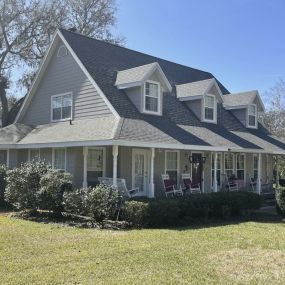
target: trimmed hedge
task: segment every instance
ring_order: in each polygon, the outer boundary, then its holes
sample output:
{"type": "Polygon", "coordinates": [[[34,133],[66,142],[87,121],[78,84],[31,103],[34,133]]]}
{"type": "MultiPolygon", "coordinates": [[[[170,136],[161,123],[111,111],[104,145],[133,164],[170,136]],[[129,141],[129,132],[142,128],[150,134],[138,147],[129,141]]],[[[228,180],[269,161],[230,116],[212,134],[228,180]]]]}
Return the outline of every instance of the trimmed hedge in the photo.
{"type": "Polygon", "coordinates": [[[147,199],[141,199],[126,201],[123,209],[123,213],[122,217],[134,227],[140,227],[144,226],[151,227],[174,226],[181,224],[188,224],[196,220],[206,220],[209,218],[216,218],[227,219],[231,217],[235,217],[247,215],[249,211],[260,208],[263,199],[258,194],[246,192],[218,192],[216,193],[211,193],[198,195],[196,194],[182,197],[147,199]]]}
{"type": "Polygon", "coordinates": [[[285,216],[285,187],[278,187],[280,188],[276,189],[276,209],[278,214],[282,216],[285,216]]]}

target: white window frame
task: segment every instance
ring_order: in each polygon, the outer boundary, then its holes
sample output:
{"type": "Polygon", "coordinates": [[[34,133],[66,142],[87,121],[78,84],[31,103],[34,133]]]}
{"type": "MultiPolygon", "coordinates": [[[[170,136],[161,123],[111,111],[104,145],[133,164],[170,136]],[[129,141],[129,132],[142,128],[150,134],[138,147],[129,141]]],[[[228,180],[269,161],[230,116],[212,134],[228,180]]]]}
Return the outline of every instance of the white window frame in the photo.
{"type": "Polygon", "coordinates": [[[50,105],[51,110],[50,119],[51,117],[51,122],[56,122],[72,120],[73,118],[73,93],[71,92],[65,92],[67,93],[63,93],[54,95],[51,96],[51,105],[50,105]],[[53,99],[57,97],[62,97],[67,95],[70,95],[71,97],[71,111],[70,118],[67,118],[55,120],[53,118],[53,99]]]}
{"type": "Polygon", "coordinates": [[[248,128],[252,128],[256,129],[258,124],[257,111],[257,106],[256,104],[253,104],[249,105],[248,105],[246,113],[247,117],[246,115],[246,120],[247,126],[248,128]],[[255,109],[255,125],[250,125],[249,122],[249,116],[254,116],[250,114],[249,113],[250,106],[251,107],[253,106],[255,109]]]}
{"type": "Polygon", "coordinates": [[[64,171],[64,172],[66,171],[67,159],[67,149],[64,147],[60,147],[56,148],[52,148],[52,168],[60,171],[64,171]],[[57,150],[64,150],[65,152],[65,165],[64,169],[61,169],[55,168],[55,151],[57,150]]]}
{"type": "Polygon", "coordinates": [[[243,180],[245,184],[246,180],[246,154],[244,153],[236,153],[235,158],[235,169],[236,167],[235,172],[235,174],[238,179],[237,175],[237,171],[239,170],[243,170],[244,172],[244,178],[243,180]],[[240,155],[244,157],[244,168],[242,169],[239,168],[238,170],[237,165],[238,160],[237,162],[237,156],[240,155]]]}
{"type": "Polygon", "coordinates": [[[89,150],[95,149],[96,150],[102,150],[103,152],[103,177],[107,176],[106,175],[106,148],[104,147],[88,147],[87,152],[87,173],[88,171],[92,171],[93,170],[89,170],[88,167],[88,154],[89,150]]]}
{"type": "Polygon", "coordinates": [[[215,95],[209,94],[207,94],[203,96],[201,107],[202,107],[201,113],[202,115],[202,120],[203,122],[212,123],[217,123],[217,100],[215,95]],[[205,117],[205,107],[206,109],[205,103],[206,97],[212,97],[214,100],[214,105],[213,116],[213,120],[207,119],[205,117]]]}
{"type": "Polygon", "coordinates": [[[258,162],[259,158],[257,154],[253,154],[252,161],[252,178],[254,178],[254,173],[256,170],[257,174],[257,178],[256,176],[255,179],[258,179],[259,173],[258,173],[259,171],[258,166],[258,162]],[[255,158],[257,159],[257,164],[255,169],[254,165],[254,162],[255,158]]]}
{"type": "MultiPolygon", "coordinates": [[[[218,185],[218,187],[222,188],[222,174],[223,160],[223,156],[221,152],[219,152],[218,151],[217,156],[220,156],[220,168],[221,169],[217,168],[217,172],[219,169],[220,173],[220,185],[218,185]]],[[[213,167],[212,160],[214,160],[215,153],[211,153],[211,185],[212,189],[214,189],[213,180],[213,171],[214,171],[213,167]]],[[[217,165],[218,167],[218,162],[217,165]]],[[[217,178],[218,180],[218,175],[217,178]]]]}
{"type": "Polygon", "coordinates": [[[178,150],[165,150],[165,158],[164,173],[167,174],[167,171],[177,171],[177,186],[179,185],[180,179],[180,151],[178,150]],[[177,153],[177,169],[168,169],[167,166],[167,153],[177,153]]]}
{"type": "Polygon", "coordinates": [[[64,45],[60,45],[57,51],[57,57],[58,57],[61,58],[59,57],[64,57],[68,55],[68,50],[66,46],[64,45]],[[65,49],[65,51],[64,55],[60,55],[60,53],[62,49],[65,49]]]}
{"type": "Polygon", "coordinates": [[[2,151],[6,151],[6,166],[9,167],[10,152],[10,149],[0,149],[2,151]]]}
{"type": "Polygon", "coordinates": [[[160,82],[148,80],[144,82],[143,87],[143,113],[151,114],[156,115],[160,115],[162,114],[161,99],[162,95],[161,94],[161,86],[160,82]],[[153,111],[146,110],[145,105],[146,101],[145,98],[146,96],[154,98],[154,97],[147,95],[146,94],[146,83],[155,84],[158,86],[158,108],[157,112],[153,111]]]}
{"type": "Polygon", "coordinates": [[[232,174],[235,175],[236,175],[235,170],[235,154],[233,153],[224,153],[224,173],[227,178],[229,178],[231,177],[228,177],[226,171],[228,170],[232,170],[232,174]],[[231,169],[227,169],[226,166],[226,156],[228,155],[232,155],[233,159],[233,168],[231,169]]]}
{"type": "Polygon", "coordinates": [[[29,149],[28,152],[28,161],[31,161],[31,151],[34,150],[38,150],[39,154],[39,161],[41,159],[41,155],[40,148],[32,148],[34,149],[29,149]]]}

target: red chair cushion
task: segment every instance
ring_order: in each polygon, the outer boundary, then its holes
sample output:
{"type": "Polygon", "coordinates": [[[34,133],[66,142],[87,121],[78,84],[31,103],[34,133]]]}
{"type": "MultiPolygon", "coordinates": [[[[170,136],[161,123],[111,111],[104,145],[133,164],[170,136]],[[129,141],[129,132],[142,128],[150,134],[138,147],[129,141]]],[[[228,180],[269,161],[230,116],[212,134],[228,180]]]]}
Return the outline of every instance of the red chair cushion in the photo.
{"type": "Polygon", "coordinates": [[[165,190],[166,192],[171,191],[173,191],[175,186],[175,184],[173,180],[172,179],[168,179],[163,181],[164,182],[165,190]]]}

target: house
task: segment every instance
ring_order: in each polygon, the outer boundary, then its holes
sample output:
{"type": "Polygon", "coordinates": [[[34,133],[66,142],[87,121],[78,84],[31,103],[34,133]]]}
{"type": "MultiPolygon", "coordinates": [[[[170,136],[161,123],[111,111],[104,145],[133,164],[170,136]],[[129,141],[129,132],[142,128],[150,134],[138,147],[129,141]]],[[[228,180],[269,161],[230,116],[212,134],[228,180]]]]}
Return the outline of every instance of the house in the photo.
{"type": "Polygon", "coordinates": [[[264,105],[257,91],[253,91],[231,94],[211,73],[195,69],[125,48],[84,36],[75,32],[59,29],[56,33],[31,87],[15,119],[14,123],[0,130],[0,160],[10,167],[14,167],[26,161],[40,158],[50,162],[54,168],[70,172],[73,176],[73,183],[78,187],[98,184],[98,177],[112,177],[115,185],[117,177],[125,178],[128,188],[139,187],[139,194],[151,197],[158,196],[163,193],[161,174],[168,173],[179,186],[182,173],[191,173],[192,180],[196,183],[200,183],[204,192],[218,191],[225,186],[225,178],[233,175],[237,177],[240,187],[248,188],[251,178],[256,179],[257,183],[256,191],[261,194],[264,185],[271,185],[273,178],[273,156],[285,155],[285,142],[269,133],[258,121],[258,112],[264,112],[264,105]]]}

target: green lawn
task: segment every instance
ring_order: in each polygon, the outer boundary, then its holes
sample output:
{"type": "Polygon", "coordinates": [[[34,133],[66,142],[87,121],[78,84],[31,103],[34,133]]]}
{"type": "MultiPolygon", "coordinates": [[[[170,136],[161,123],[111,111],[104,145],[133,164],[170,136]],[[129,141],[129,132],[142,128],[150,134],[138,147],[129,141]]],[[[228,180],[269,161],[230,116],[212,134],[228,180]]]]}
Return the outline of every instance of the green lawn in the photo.
{"type": "Polygon", "coordinates": [[[0,216],[0,284],[138,284],[279,284],[285,284],[285,224],[279,223],[260,223],[250,222],[232,225],[196,229],[148,230],[114,231],[87,229],[79,229],[51,224],[42,224],[0,216]]]}

